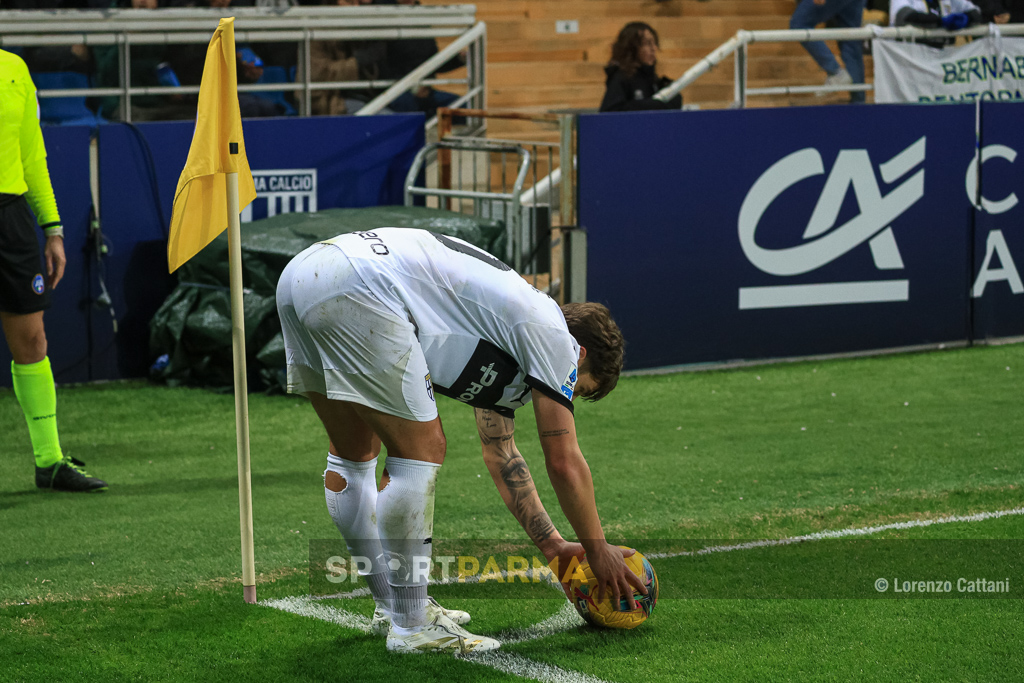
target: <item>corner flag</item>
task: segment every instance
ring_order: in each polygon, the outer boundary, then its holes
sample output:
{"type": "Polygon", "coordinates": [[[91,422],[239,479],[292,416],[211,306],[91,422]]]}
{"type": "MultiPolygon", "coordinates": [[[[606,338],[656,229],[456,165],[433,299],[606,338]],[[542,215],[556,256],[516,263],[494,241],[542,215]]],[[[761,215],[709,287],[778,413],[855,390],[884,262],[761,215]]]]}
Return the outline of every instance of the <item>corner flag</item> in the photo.
{"type": "Polygon", "coordinates": [[[256,197],[253,179],[245,153],[237,93],[234,17],[221,19],[208,48],[200,89],[196,126],[187,161],[179,180],[174,200],[168,248],[168,265],[171,272],[190,259],[222,232],[228,229],[229,273],[235,405],[243,597],[248,604],[256,601],[249,437],[240,226],[240,211],[256,197]]]}
{"type": "Polygon", "coordinates": [[[234,28],[234,17],[221,19],[208,47],[200,88],[196,125],[186,164],[179,179],[174,198],[168,246],[168,272],[173,272],[196,254],[228,227],[227,173],[238,173],[239,211],[257,197],[245,151],[238,100],[234,28]]]}

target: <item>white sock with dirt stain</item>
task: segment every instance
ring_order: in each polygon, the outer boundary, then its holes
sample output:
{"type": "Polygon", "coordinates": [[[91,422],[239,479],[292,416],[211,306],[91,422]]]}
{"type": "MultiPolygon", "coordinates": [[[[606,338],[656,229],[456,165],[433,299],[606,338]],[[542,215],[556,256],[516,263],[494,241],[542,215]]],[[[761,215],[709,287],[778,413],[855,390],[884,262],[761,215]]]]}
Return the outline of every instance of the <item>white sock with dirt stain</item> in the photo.
{"type": "Polygon", "coordinates": [[[366,558],[356,562],[360,574],[366,579],[377,606],[391,613],[393,596],[388,579],[388,569],[378,533],[376,513],[378,493],[375,473],[377,458],[364,462],[352,462],[328,453],[328,466],[324,473],[325,494],[328,511],[345,540],[352,558],[366,558]]]}
{"type": "Polygon", "coordinates": [[[427,585],[431,563],[435,481],[440,465],[432,463],[388,456],[386,463],[386,473],[390,478],[379,492],[377,502],[377,524],[382,545],[388,556],[389,580],[394,594],[393,623],[400,628],[414,628],[426,624],[427,585]]]}

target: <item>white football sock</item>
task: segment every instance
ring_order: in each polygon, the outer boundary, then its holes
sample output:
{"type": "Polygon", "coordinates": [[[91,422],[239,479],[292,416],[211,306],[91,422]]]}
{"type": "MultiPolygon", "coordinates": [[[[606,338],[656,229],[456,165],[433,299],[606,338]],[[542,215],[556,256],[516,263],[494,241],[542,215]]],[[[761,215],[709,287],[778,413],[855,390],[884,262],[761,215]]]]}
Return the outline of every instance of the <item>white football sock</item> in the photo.
{"type": "Polygon", "coordinates": [[[338,493],[325,487],[325,494],[328,511],[345,540],[351,556],[367,558],[371,562],[369,572],[362,566],[359,573],[365,577],[375,601],[379,607],[390,613],[393,597],[387,577],[387,568],[376,524],[376,510],[378,494],[376,479],[376,458],[366,462],[352,462],[328,453],[328,466],[324,476],[333,471],[345,479],[345,488],[338,493]]]}
{"type": "Polygon", "coordinates": [[[411,628],[424,625],[426,621],[427,586],[431,560],[435,481],[440,465],[432,463],[388,456],[385,467],[391,480],[377,496],[377,523],[382,546],[388,555],[390,568],[389,578],[395,598],[393,612],[394,625],[403,628],[411,628]]]}

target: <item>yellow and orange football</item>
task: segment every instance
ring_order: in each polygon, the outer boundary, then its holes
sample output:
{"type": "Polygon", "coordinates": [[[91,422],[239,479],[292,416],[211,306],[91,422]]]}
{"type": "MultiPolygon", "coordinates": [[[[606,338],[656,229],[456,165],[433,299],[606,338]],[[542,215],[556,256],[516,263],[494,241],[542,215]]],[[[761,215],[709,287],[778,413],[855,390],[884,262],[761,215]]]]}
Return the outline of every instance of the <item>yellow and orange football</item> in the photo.
{"type": "Polygon", "coordinates": [[[600,627],[626,629],[636,628],[650,616],[657,602],[658,592],[658,578],[649,560],[638,551],[624,559],[625,563],[642,581],[649,592],[645,595],[635,588],[632,594],[637,608],[629,611],[627,598],[621,597],[619,605],[612,605],[612,597],[607,594],[603,600],[597,600],[596,580],[587,560],[583,560],[570,582],[571,600],[579,613],[589,624],[600,627]]]}

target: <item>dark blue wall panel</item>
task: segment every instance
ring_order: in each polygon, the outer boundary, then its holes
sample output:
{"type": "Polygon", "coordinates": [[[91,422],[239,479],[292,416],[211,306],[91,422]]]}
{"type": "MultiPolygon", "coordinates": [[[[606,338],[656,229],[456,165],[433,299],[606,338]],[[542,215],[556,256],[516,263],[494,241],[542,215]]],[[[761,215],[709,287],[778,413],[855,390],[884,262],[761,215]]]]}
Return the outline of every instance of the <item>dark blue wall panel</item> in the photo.
{"type": "Polygon", "coordinates": [[[1024,335],[1024,206],[1024,130],[1020,124],[1024,109],[1021,104],[999,103],[984,103],[982,107],[981,153],[987,158],[980,166],[982,208],[976,213],[973,290],[981,295],[974,298],[974,337],[982,339],[1024,335]],[[989,251],[990,243],[992,253],[980,283],[979,276],[989,251]]]}
{"type": "Polygon", "coordinates": [[[580,223],[589,233],[588,296],[608,304],[626,335],[628,368],[832,353],[962,340],[969,337],[968,301],[970,240],[973,210],[964,190],[964,174],[975,150],[975,111],[971,106],[827,107],[705,112],[647,112],[582,116],[579,125],[580,223]]]}

